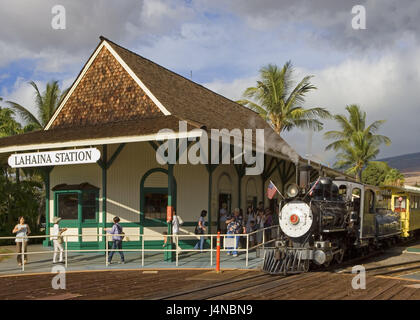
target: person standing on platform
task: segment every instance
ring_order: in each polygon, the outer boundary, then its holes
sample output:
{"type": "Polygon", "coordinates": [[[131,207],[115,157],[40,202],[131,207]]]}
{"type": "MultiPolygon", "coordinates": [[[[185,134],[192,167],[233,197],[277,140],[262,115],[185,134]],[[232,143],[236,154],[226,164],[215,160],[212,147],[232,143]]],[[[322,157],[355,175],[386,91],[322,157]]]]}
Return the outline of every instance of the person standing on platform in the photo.
{"type": "Polygon", "coordinates": [[[234,239],[233,242],[234,242],[233,247],[228,247],[228,249],[232,249],[226,253],[228,255],[232,254],[234,257],[238,256],[238,251],[237,251],[239,240],[238,242],[239,238],[238,234],[243,233],[247,232],[246,231],[245,227],[243,225],[243,220],[240,214],[241,214],[241,210],[239,208],[235,208],[233,216],[228,217],[227,222],[226,220],[227,226],[227,235],[228,233],[227,239],[234,239]]]}
{"type": "Polygon", "coordinates": [[[173,210],[172,225],[172,232],[174,236],[173,240],[175,244],[178,244],[178,236],[180,229],[180,227],[183,223],[183,221],[181,217],[177,215],[176,210],[173,210]]]}
{"type": "Polygon", "coordinates": [[[112,248],[113,250],[110,251],[108,257],[108,263],[111,264],[112,262],[112,258],[114,254],[114,249],[116,249],[121,250],[117,252],[119,252],[121,260],[120,263],[124,265],[125,261],[124,255],[122,251],[123,228],[120,226],[119,221],[120,223],[120,218],[116,216],[113,220],[114,224],[111,230],[107,230],[108,234],[113,234],[112,239],[113,243],[112,248]]]}
{"type": "Polygon", "coordinates": [[[256,224],[257,230],[261,230],[257,232],[257,239],[256,239],[258,244],[261,244],[263,239],[263,232],[265,220],[264,215],[264,211],[260,209],[257,210],[256,224]]]}
{"type": "Polygon", "coordinates": [[[53,260],[53,264],[57,263],[57,257],[59,251],[60,253],[59,259],[59,263],[63,263],[63,254],[64,250],[62,244],[63,240],[61,234],[67,230],[67,228],[60,229],[59,227],[59,223],[61,219],[60,217],[54,217],[53,220],[54,226],[53,224],[53,229],[51,233],[52,236],[51,239],[53,242],[54,251],[53,260]]]}
{"type": "MultiPolygon", "coordinates": [[[[271,210],[268,208],[267,208],[265,213],[265,217],[264,228],[268,228],[272,226],[273,224],[273,219],[271,210]]],[[[272,236],[271,229],[266,229],[265,232],[266,230],[265,240],[266,242],[271,240],[272,236]]]]}
{"type": "Polygon", "coordinates": [[[227,204],[226,203],[222,203],[222,207],[219,212],[219,226],[221,234],[226,234],[227,227],[226,222],[228,214],[227,208],[227,204]]]}
{"type": "Polygon", "coordinates": [[[23,263],[26,264],[27,262],[27,256],[25,253],[27,250],[27,244],[28,240],[27,236],[31,233],[29,226],[25,223],[25,219],[21,216],[18,221],[19,223],[16,225],[12,231],[12,233],[16,233],[16,240],[15,238],[17,253],[18,253],[17,258],[18,265],[21,266],[22,264],[22,252],[23,254],[23,263]]]}
{"type": "Polygon", "coordinates": [[[200,235],[202,235],[194,247],[195,250],[198,250],[200,247],[201,252],[203,252],[204,242],[205,238],[203,235],[205,233],[206,229],[205,222],[205,218],[207,214],[207,212],[206,210],[202,210],[198,223],[195,229],[195,234],[200,235]]]}

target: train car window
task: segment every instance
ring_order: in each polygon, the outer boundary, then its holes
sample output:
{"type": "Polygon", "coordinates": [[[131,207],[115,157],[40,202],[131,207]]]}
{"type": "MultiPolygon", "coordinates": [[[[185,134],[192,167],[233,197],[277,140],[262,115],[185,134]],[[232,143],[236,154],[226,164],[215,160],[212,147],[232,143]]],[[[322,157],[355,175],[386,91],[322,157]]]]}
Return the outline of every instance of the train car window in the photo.
{"type": "Polygon", "coordinates": [[[391,196],[386,194],[381,194],[378,198],[377,204],[378,208],[389,209],[391,209],[391,196]]]}
{"type": "Polygon", "coordinates": [[[395,197],[394,200],[394,210],[397,212],[405,212],[406,210],[406,201],[407,197],[403,196],[399,196],[401,197],[395,197]]]}
{"type": "Polygon", "coordinates": [[[366,190],[365,193],[364,207],[364,211],[368,213],[374,213],[375,196],[373,191],[371,190],[366,190]]]}
{"type": "Polygon", "coordinates": [[[338,201],[342,200],[341,194],[339,192],[339,188],[334,184],[332,184],[331,190],[332,196],[332,200],[334,201],[338,201]]]}
{"type": "Polygon", "coordinates": [[[410,208],[413,209],[418,209],[419,207],[419,202],[420,198],[416,196],[412,196],[411,198],[410,196],[410,208]]]}
{"type": "Polygon", "coordinates": [[[358,188],[354,188],[352,191],[352,199],[351,199],[353,203],[353,210],[357,212],[360,212],[360,201],[361,190],[358,188]]]}
{"type": "Polygon", "coordinates": [[[347,197],[347,186],[345,185],[340,185],[339,190],[339,194],[343,200],[344,199],[347,197]]]}

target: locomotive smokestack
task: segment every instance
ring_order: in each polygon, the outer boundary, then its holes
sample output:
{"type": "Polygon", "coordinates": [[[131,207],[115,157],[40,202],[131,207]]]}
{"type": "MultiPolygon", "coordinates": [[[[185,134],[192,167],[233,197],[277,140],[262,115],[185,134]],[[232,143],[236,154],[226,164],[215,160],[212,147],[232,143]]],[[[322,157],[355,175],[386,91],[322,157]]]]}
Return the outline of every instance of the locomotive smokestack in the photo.
{"type": "Polygon", "coordinates": [[[313,166],[307,165],[306,166],[302,166],[300,169],[299,184],[300,188],[304,190],[307,190],[308,187],[310,182],[310,174],[312,167],[313,166]]]}

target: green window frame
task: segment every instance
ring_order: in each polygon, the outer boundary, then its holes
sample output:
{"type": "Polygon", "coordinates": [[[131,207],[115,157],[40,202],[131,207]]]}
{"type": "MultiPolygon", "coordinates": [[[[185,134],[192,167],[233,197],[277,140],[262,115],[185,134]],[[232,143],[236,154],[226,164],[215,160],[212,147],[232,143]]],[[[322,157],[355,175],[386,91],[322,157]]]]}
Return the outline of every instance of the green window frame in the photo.
{"type": "Polygon", "coordinates": [[[73,189],[75,190],[64,190],[54,191],[54,216],[59,216],[59,199],[60,195],[67,194],[77,194],[78,204],[77,215],[77,219],[61,219],[60,225],[69,227],[84,224],[90,224],[92,223],[97,224],[99,221],[99,189],[95,189],[81,190],[73,189]],[[83,219],[83,208],[95,208],[95,217],[90,219],[83,219]],[[83,204],[84,196],[90,197],[94,197],[93,204],[92,201],[88,204],[83,204]]]}

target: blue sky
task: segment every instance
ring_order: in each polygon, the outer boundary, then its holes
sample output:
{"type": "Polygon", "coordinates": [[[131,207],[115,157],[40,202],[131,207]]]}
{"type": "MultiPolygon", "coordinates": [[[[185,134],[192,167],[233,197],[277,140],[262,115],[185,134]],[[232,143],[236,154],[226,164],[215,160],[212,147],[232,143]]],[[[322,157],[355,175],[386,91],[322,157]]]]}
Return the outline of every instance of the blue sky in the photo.
{"type": "MultiPolygon", "coordinates": [[[[280,66],[292,59],[297,80],[308,74],[314,75],[313,82],[319,89],[307,97],[306,106],[324,106],[334,113],[343,113],[346,104],[357,103],[368,113],[368,121],[387,119],[381,133],[389,136],[393,142],[391,146],[382,148],[381,157],[420,151],[417,137],[420,132],[417,114],[420,79],[419,30],[420,3],[414,0],[392,1],[283,0],[267,0],[257,1],[239,0],[223,1],[219,0],[175,1],[166,0],[122,1],[99,0],[83,1],[60,1],[66,10],[66,30],[54,30],[51,26],[52,15],[51,10],[57,1],[47,0],[22,1],[0,0],[0,96],[7,100],[17,101],[32,108],[33,92],[27,81],[34,80],[42,87],[48,80],[57,79],[64,86],[70,85],[98,43],[102,35],[188,78],[191,70],[193,80],[231,99],[238,99],[245,88],[255,84],[260,66],[273,63],[280,66]],[[352,16],[351,9],[357,3],[366,7],[366,30],[354,30],[351,26],[352,16]],[[401,118],[408,115],[404,121],[404,130],[401,130],[401,118]]],[[[322,133],[313,133],[311,151],[318,161],[331,164],[335,154],[323,152],[327,142],[322,137],[322,133]]],[[[308,152],[307,142],[309,133],[301,130],[294,130],[283,136],[302,155],[308,152]]],[[[325,123],[325,130],[335,129],[335,124],[329,121],[325,123]]]]}

